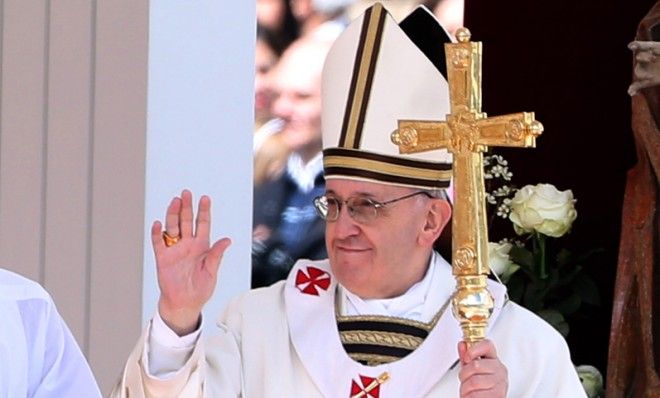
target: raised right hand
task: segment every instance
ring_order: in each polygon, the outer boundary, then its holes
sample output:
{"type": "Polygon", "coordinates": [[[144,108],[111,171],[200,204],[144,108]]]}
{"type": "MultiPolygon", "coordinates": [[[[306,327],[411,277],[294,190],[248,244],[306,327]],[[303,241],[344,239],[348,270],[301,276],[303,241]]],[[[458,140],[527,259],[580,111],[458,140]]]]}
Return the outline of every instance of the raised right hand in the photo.
{"type": "Polygon", "coordinates": [[[193,223],[192,192],[183,189],[180,197],[173,198],[168,207],[165,222],[165,230],[170,237],[180,237],[178,242],[168,248],[165,244],[161,222],[157,220],[153,223],[151,231],[152,243],[155,255],[159,287],[161,292],[158,305],[160,316],[167,325],[180,336],[186,335],[197,329],[202,308],[212,295],[217,281],[217,274],[221,258],[231,243],[230,238],[223,238],[217,241],[211,246],[209,241],[210,229],[211,202],[209,196],[202,196],[199,201],[196,224],[193,232],[193,223]]]}

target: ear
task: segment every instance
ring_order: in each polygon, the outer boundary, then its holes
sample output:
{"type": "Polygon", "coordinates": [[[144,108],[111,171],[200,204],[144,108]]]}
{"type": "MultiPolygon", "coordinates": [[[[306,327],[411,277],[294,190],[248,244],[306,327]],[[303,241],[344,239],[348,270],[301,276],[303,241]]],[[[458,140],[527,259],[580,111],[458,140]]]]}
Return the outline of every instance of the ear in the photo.
{"type": "Polygon", "coordinates": [[[441,199],[432,199],[426,215],[426,217],[422,232],[419,237],[420,243],[424,246],[432,247],[434,243],[440,235],[450,219],[452,212],[451,206],[448,201],[441,199]]]}

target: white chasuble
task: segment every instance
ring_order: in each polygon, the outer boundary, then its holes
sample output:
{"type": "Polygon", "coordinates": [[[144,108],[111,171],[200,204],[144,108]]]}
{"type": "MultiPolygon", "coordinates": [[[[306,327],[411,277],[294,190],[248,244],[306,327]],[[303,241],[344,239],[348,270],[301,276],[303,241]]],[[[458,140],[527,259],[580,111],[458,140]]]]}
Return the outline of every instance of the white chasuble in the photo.
{"type": "Polygon", "coordinates": [[[101,395],[93,375],[73,336],[58,312],[50,296],[38,283],[0,268],[0,359],[0,398],[29,397],[37,398],[100,397],[101,395]]]}
{"type": "MultiPolygon", "coordinates": [[[[150,333],[148,326],[128,361],[113,397],[305,397],[350,398],[355,396],[377,398],[426,397],[459,397],[459,369],[457,347],[463,333],[450,310],[440,311],[453,292],[455,285],[450,265],[438,255],[434,255],[433,278],[426,298],[433,296],[440,314],[426,336],[412,352],[394,361],[371,366],[356,361],[347,353],[340,337],[336,312],[337,305],[343,298],[327,261],[298,260],[287,280],[269,287],[250,291],[232,301],[218,323],[220,334],[199,338],[189,358],[178,371],[164,379],[149,375],[146,342],[150,333]]],[[[488,336],[495,344],[500,359],[509,371],[509,397],[585,397],[584,392],[571,362],[569,352],[563,337],[541,319],[514,303],[505,304],[505,287],[493,281],[488,286],[495,299],[495,309],[489,325],[488,336]]]]}
{"type": "MultiPolygon", "coordinates": [[[[444,311],[427,337],[416,350],[399,360],[377,366],[366,366],[351,359],[340,341],[335,310],[336,296],[336,281],[330,275],[329,263],[303,265],[295,270],[285,287],[286,312],[290,327],[291,340],[304,366],[325,397],[350,397],[357,386],[365,387],[361,379],[373,380],[384,374],[389,376],[388,380],[379,386],[378,397],[426,397],[452,367],[458,359],[457,346],[462,336],[460,326],[450,311],[444,311]],[[305,285],[290,282],[310,280],[305,285]],[[328,284],[325,290],[318,283],[328,284]]],[[[437,255],[434,271],[441,274],[433,276],[431,289],[434,293],[441,292],[442,299],[438,301],[437,310],[449,299],[453,291],[454,282],[449,265],[437,255]]],[[[489,287],[495,297],[496,307],[491,318],[491,324],[497,319],[504,300],[505,290],[499,285],[493,285],[489,287]]]]}

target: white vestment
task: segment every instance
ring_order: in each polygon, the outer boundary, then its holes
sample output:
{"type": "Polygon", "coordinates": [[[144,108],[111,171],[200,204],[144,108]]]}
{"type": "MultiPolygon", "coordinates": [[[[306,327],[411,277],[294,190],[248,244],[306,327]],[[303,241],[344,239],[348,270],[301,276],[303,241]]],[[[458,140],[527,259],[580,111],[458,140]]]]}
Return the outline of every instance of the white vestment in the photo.
{"type": "MultiPolygon", "coordinates": [[[[147,349],[150,331],[148,326],[127,362],[122,378],[112,396],[119,397],[311,397],[348,398],[386,371],[390,378],[364,397],[396,398],[407,397],[459,397],[459,390],[457,345],[463,334],[450,310],[444,311],[431,331],[418,348],[403,358],[386,364],[367,366],[351,359],[342,346],[338,332],[336,312],[343,298],[327,261],[299,260],[286,280],[267,288],[249,291],[232,301],[218,322],[219,335],[199,338],[189,358],[183,367],[164,378],[150,376],[147,349]]],[[[570,358],[568,348],[562,336],[544,321],[525,309],[511,302],[506,303],[505,288],[496,282],[489,282],[489,288],[495,299],[495,308],[489,324],[488,338],[494,342],[500,359],[507,367],[509,380],[509,397],[586,397],[570,358]]],[[[427,296],[433,295],[439,309],[453,295],[454,283],[450,265],[438,255],[434,255],[433,277],[427,296]]]]}
{"type": "Polygon", "coordinates": [[[0,269],[0,398],[32,397],[36,398],[97,397],[101,396],[98,386],[88,365],[71,333],[58,313],[50,296],[40,285],[14,273],[0,269]]]}

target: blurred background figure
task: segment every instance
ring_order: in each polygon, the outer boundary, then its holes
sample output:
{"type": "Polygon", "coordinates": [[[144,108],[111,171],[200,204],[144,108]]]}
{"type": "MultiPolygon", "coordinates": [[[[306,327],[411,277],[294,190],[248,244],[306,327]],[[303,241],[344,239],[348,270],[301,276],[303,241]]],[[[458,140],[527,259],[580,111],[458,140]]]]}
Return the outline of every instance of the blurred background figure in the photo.
{"type": "Polygon", "coordinates": [[[354,0],[290,0],[292,11],[299,24],[301,35],[308,35],[312,34],[326,36],[322,38],[329,40],[336,38],[343,30],[350,20],[346,14],[348,7],[356,1],[354,0]]]}
{"type": "Polygon", "coordinates": [[[274,40],[274,49],[280,55],[299,35],[299,30],[298,23],[292,12],[291,5],[289,0],[256,0],[256,14],[257,24],[266,30],[272,33],[274,40]]]}
{"type": "Polygon", "coordinates": [[[321,114],[321,75],[326,54],[333,41],[313,36],[300,38],[285,51],[273,72],[273,88],[276,95],[273,105],[273,114],[282,121],[281,130],[272,137],[279,140],[291,151],[281,171],[273,177],[255,186],[254,197],[252,287],[266,286],[286,277],[293,263],[299,258],[318,259],[326,257],[324,237],[324,222],[319,218],[313,205],[313,199],[324,193],[325,183],[322,173],[321,114]]]}
{"type": "Polygon", "coordinates": [[[440,23],[453,38],[457,29],[463,26],[464,12],[464,0],[425,0],[424,5],[432,11],[440,23]]]}
{"type": "MultiPolygon", "coordinates": [[[[464,0],[378,0],[379,2],[383,3],[396,20],[399,21],[416,7],[420,5],[426,6],[436,17],[440,23],[453,38],[456,30],[463,25],[464,5],[464,0]]],[[[365,9],[374,4],[377,0],[357,0],[348,8],[347,13],[350,20],[363,13],[365,9]]]]}
{"type": "Polygon", "coordinates": [[[357,18],[360,15],[368,8],[378,1],[382,3],[388,10],[395,20],[400,21],[412,11],[416,7],[421,4],[424,0],[356,0],[349,8],[347,12],[349,19],[357,18]]]}
{"type": "Polygon", "coordinates": [[[270,86],[269,79],[270,73],[278,61],[280,54],[276,48],[275,38],[272,32],[258,25],[255,49],[255,79],[254,83],[255,95],[255,131],[272,119],[272,111],[271,111],[273,96],[272,88],[270,86]]]}
{"type": "Polygon", "coordinates": [[[272,104],[273,94],[269,82],[269,75],[281,55],[291,43],[299,37],[299,28],[298,23],[292,12],[290,0],[256,0],[257,37],[255,51],[255,130],[253,150],[255,154],[255,181],[259,184],[264,179],[267,172],[262,166],[276,161],[286,155],[288,151],[278,139],[269,140],[270,136],[281,128],[281,123],[279,119],[272,116],[272,104]],[[264,147],[266,141],[270,142],[264,147]]]}
{"type": "Polygon", "coordinates": [[[254,82],[255,98],[254,102],[255,124],[253,139],[253,186],[261,185],[265,180],[273,178],[282,172],[289,153],[289,148],[278,134],[282,127],[282,119],[273,116],[272,107],[274,94],[271,83],[271,77],[272,71],[279,59],[280,55],[277,51],[274,36],[270,30],[258,25],[255,52],[255,75],[254,82]]]}
{"type": "Polygon", "coordinates": [[[255,126],[253,140],[253,186],[260,186],[265,180],[272,179],[282,172],[290,151],[288,146],[284,143],[280,136],[275,135],[282,127],[281,119],[272,116],[272,106],[273,94],[270,84],[270,72],[283,52],[299,35],[298,23],[292,12],[290,0],[256,0],[257,38],[255,53],[255,126]]]}

